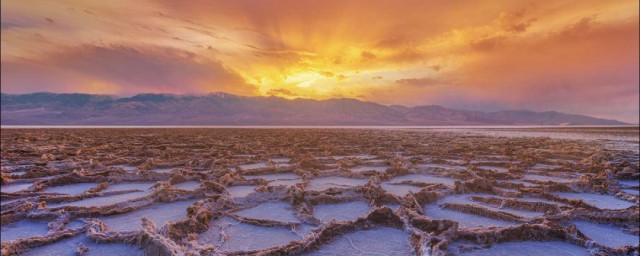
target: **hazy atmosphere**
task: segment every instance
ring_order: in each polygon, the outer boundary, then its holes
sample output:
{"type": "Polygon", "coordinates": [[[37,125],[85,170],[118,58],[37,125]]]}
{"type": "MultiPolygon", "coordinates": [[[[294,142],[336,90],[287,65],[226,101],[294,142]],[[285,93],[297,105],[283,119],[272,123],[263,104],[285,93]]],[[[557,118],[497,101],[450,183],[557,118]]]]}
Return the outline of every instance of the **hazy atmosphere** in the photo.
{"type": "Polygon", "coordinates": [[[452,108],[485,111],[524,109],[539,111],[551,110],[637,123],[639,112],[638,1],[359,1],[188,1],[148,0],[135,2],[114,0],[110,1],[2,1],[1,36],[2,92],[12,94],[36,92],[109,94],[124,97],[142,93],[204,94],[221,91],[246,96],[271,96],[314,99],[351,98],[389,105],[398,104],[409,106],[436,104],[452,108]]]}

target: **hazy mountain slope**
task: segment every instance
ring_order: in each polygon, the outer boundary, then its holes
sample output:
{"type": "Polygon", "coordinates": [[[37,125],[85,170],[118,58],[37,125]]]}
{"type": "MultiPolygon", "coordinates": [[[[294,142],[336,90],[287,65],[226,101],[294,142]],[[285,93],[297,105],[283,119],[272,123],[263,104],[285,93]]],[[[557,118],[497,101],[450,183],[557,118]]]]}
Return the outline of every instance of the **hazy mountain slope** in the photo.
{"type": "Polygon", "coordinates": [[[17,95],[1,94],[1,121],[3,125],[509,125],[513,124],[526,125],[556,125],[563,124],[586,125],[615,125],[624,123],[613,120],[599,119],[581,115],[576,115],[553,112],[536,112],[523,110],[511,111],[485,112],[452,109],[434,105],[410,107],[396,105],[390,106],[350,99],[335,99],[323,100],[297,99],[291,100],[275,97],[246,97],[220,93],[198,96],[190,96],[166,94],[142,94],[126,98],[118,98],[105,95],[34,93],[17,95]]]}

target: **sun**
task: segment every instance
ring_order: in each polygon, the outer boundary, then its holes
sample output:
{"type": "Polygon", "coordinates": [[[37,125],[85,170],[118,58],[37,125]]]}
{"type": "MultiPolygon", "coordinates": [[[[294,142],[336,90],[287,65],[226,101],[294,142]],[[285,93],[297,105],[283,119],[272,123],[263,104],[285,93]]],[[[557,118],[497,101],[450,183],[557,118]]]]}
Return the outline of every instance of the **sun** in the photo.
{"type": "Polygon", "coordinates": [[[306,88],[312,86],[317,81],[321,79],[326,79],[326,77],[318,73],[314,72],[305,72],[301,73],[297,73],[286,77],[284,81],[287,85],[292,86],[296,86],[302,88],[306,88]]]}

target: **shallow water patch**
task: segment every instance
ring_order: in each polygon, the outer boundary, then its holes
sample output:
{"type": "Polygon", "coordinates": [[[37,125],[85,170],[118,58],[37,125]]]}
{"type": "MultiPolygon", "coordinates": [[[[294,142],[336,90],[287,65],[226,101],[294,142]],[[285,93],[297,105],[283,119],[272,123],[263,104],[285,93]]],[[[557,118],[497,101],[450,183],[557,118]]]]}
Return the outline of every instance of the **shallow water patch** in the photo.
{"type": "Polygon", "coordinates": [[[92,241],[82,234],[75,237],[69,238],[50,244],[38,247],[32,248],[23,254],[23,256],[77,256],[76,249],[82,245],[86,246],[90,249],[86,255],[90,256],[109,255],[123,255],[140,256],[145,255],[141,249],[131,245],[118,243],[97,243],[92,241]]]}
{"type": "Polygon", "coordinates": [[[233,252],[238,251],[249,251],[265,249],[285,245],[293,241],[300,240],[310,232],[312,226],[302,224],[296,229],[292,230],[286,227],[264,227],[243,223],[230,217],[223,217],[212,221],[208,230],[198,235],[197,239],[200,244],[212,245],[219,251],[233,252]]]}
{"type": "Polygon", "coordinates": [[[359,155],[348,155],[330,156],[330,157],[336,160],[339,160],[347,158],[354,158],[364,160],[368,160],[377,158],[376,156],[367,154],[361,154],[359,155]]]}
{"type": "Polygon", "coordinates": [[[289,186],[294,185],[303,181],[300,176],[292,173],[278,173],[274,174],[252,175],[248,175],[242,176],[248,180],[259,179],[263,179],[267,181],[269,186],[273,186],[284,185],[289,186]]]}
{"type": "MultiPolygon", "coordinates": [[[[438,202],[438,206],[446,203],[453,204],[467,204],[485,208],[492,211],[496,211],[513,214],[518,216],[530,218],[538,217],[544,214],[540,212],[528,211],[513,209],[505,207],[497,207],[493,205],[483,203],[471,200],[472,196],[480,197],[484,196],[502,198],[502,197],[494,195],[478,194],[467,194],[465,195],[450,195],[439,201],[438,202]]],[[[516,198],[509,198],[512,199],[526,201],[526,199],[516,198]]]]}
{"type": "Polygon", "coordinates": [[[516,225],[519,223],[489,218],[472,214],[465,213],[453,210],[442,208],[439,206],[434,204],[430,204],[424,207],[425,213],[426,216],[433,219],[446,219],[458,222],[460,227],[469,228],[488,227],[492,226],[499,227],[504,227],[516,225]]]}
{"type": "Polygon", "coordinates": [[[150,170],[150,171],[158,173],[171,173],[174,169],[178,169],[175,167],[170,167],[168,168],[155,168],[150,170]]]}
{"type": "Polygon", "coordinates": [[[414,193],[419,191],[423,188],[417,186],[400,184],[394,184],[382,183],[381,186],[384,190],[394,195],[399,197],[403,197],[410,192],[414,192],[414,193]]]}
{"type": "Polygon", "coordinates": [[[148,190],[157,182],[124,182],[120,183],[117,183],[111,184],[105,189],[100,192],[103,192],[123,191],[132,190],[141,190],[143,191],[148,190]]]}
{"type": "Polygon", "coordinates": [[[235,212],[236,215],[247,218],[269,220],[273,220],[281,222],[290,223],[300,223],[300,220],[293,214],[292,208],[290,204],[286,202],[265,202],[254,207],[242,210],[235,212]]]}
{"type": "Polygon", "coordinates": [[[373,208],[366,203],[361,201],[354,201],[352,202],[348,202],[332,204],[320,204],[314,206],[314,217],[324,222],[327,222],[331,220],[346,221],[352,221],[367,214],[373,208]]]}
{"type": "Polygon", "coordinates": [[[77,183],[75,184],[70,184],[59,186],[49,187],[41,191],[41,192],[50,193],[67,194],[72,195],[78,195],[92,188],[96,187],[99,183],[77,183]]]}
{"type": "Polygon", "coordinates": [[[82,207],[100,207],[120,203],[131,200],[144,197],[149,195],[150,191],[146,192],[133,192],[129,193],[106,196],[100,196],[84,199],[78,201],[61,203],[57,204],[49,204],[49,207],[71,206],[82,207]]]}
{"type": "Polygon", "coordinates": [[[554,194],[564,198],[576,200],[581,200],[588,204],[596,207],[602,209],[626,209],[637,204],[619,199],[614,196],[597,194],[585,193],[561,192],[556,192],[552,194],[554,194]]]}
{"type": "Polygon", "coordinates": [[[457,255],[474,256],[510,256],[514,255],[533,256],[545,255],[546,256],[564,256],[568,255],[579,256],[586,256],[590,255],[585,248],[570,243],[555,241],[548,242],[529,241],[525,242],[511,242],[495,244],[492,247],[460,252],[456,247],[457,243],[452,243],[450,246],[450,252],[457,255]]]}
{"type": "Polygon", "coordinates": [[[284,157],[279,157],[277,158],[271,158],[271,162],[272,161],[276,163],[287,163],[292,159],[284,157]]]}
{"type": "Polygon", "coordinates": [[[0,186],[0,191],[4,193],[13,193],[25,190],[31,186],[33,184],[31,183],[11,183],[13,184],[4,185],[0,186]]]}
{"type": "Polygon", "coordinates": [[[226,189],[229,193],[232,198],[239,198],[244,197],[252,193],[256,192],[255,189],[259,186],[245,185],[241,185],[239,186],[235,186],[227,187],[226,189]]]}
{"type": "Polygon", "coordinates": [[[349,178],[334,176],[329,176],[325,177],[322,177],[311,179],[307,186],[306,185],[306,190],[321,191],[331,188],[348,188],[352,187],[361,186],[367,183],[368,179],[361,179],[349,178]]]}
{"type": "Polygon", "coordinates": [[[385,171],[390,167],[386,166],[357,166],[352,168],[351,167],[351,171],[357,173],[368,171],[383,172],[385,171]]]}
{"type": "Polygon", "coordinates": [[[138,167],[129,165],[123,164],[120,165],[115,165],[111,167],[114,167],[121,168],[125,171],[130,172],[136,172],[138,167]]]}
{"type": "Polygon", "coordinates": [[[621,189],[621,191],[622,191],[629,194],[638,196],[639,194],[640,196],[640,189],[621,189]]]}
{"type": "Polygon", "coordinates": [[[538,163],[533,166],[530,168],[537,170],[548,170],[555,169],[560,167],[562,167],[557,165],[541,164],[538,163]]]}
{"type": "Polygon", "coordinates": [[[531,180],[543,182],[547,182],[550,181],[560,183],[568,183],[576,181],[576,179],[563,177],[547,176],[543,175],[531,174],[527,174],[523,176],[524,181],[525,180],[531,180]]]}
{"type": "Polygon", "coordinates": [[[638,246],[640,243],[640,237],[637,235],[630,234],[622,232],[620,228],[615,226],[604,224],[595,223],[583,221],[575,221],[571,223],[573,224],[585,235],[593,240],[598,243],[609,247],[632,246],[638,246]]]}
{"type": "Polygon", "coordinates": [[[416,255],[409,241],[409,234],[401,230],[387,227],[378,227],[372,229],[355,231],[355,232],[345,234],[336,238],[325,245],[321,246],[318,250],[305,254],[314,256],[319,255],[416,255]]]}
{"type": "Polygon", "coordinates": [[[617,180],[617,182],[621,185],[623,185],[629,187],[640,187],[640,180],[617,180]]]}
{"type": "Polygon", "coordinates": [[[0,230],[1,231],[0,240],[3,242],[7,241],[12,240],[37,236],[42,236],[46,235],[49,231],[48,222],[39,220],[24,219],[20,221],[3,225],[0,230]]]}
{"type": "Polygon", "coordinates": [[[142,217],[146,217],[154,221],[158,227],[162,227],[167,221],[176,221],[184,219],[187,217],[187,207],[199,200],[195,199],[183,201],[176,201],[169,203],[158,203],[127,213],[102,217],[98,218],[101,220],[112,230],[120,232],[138,230],[142,230],[142,217]]]}

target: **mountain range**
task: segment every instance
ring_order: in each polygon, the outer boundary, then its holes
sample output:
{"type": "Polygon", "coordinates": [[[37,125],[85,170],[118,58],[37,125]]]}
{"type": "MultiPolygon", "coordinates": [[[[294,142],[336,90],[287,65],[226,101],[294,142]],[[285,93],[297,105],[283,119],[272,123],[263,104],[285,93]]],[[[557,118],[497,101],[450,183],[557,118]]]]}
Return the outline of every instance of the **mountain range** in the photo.
{"type": "Polygon", "coordinates": [[[511,110],[488,112],[455,109],[432,105],[409,107],[397,105],[390,106],[347,98],[322,100],[304,99],[288,99],[276,97],[253,97],[241,96],[225,93],[213,93],[205,95],[143,94],[128,97],[117,97],[108,95],[39,93],[23,94],[9,94],[1,93],[1,125],[8,125],[383,125],[413,126],[440,125],[621,125],[626,124],[615,120],[602,119],[581,115],[569,114],[552,111],[546,112],[537,112],[525,110],[511,110]]]}

